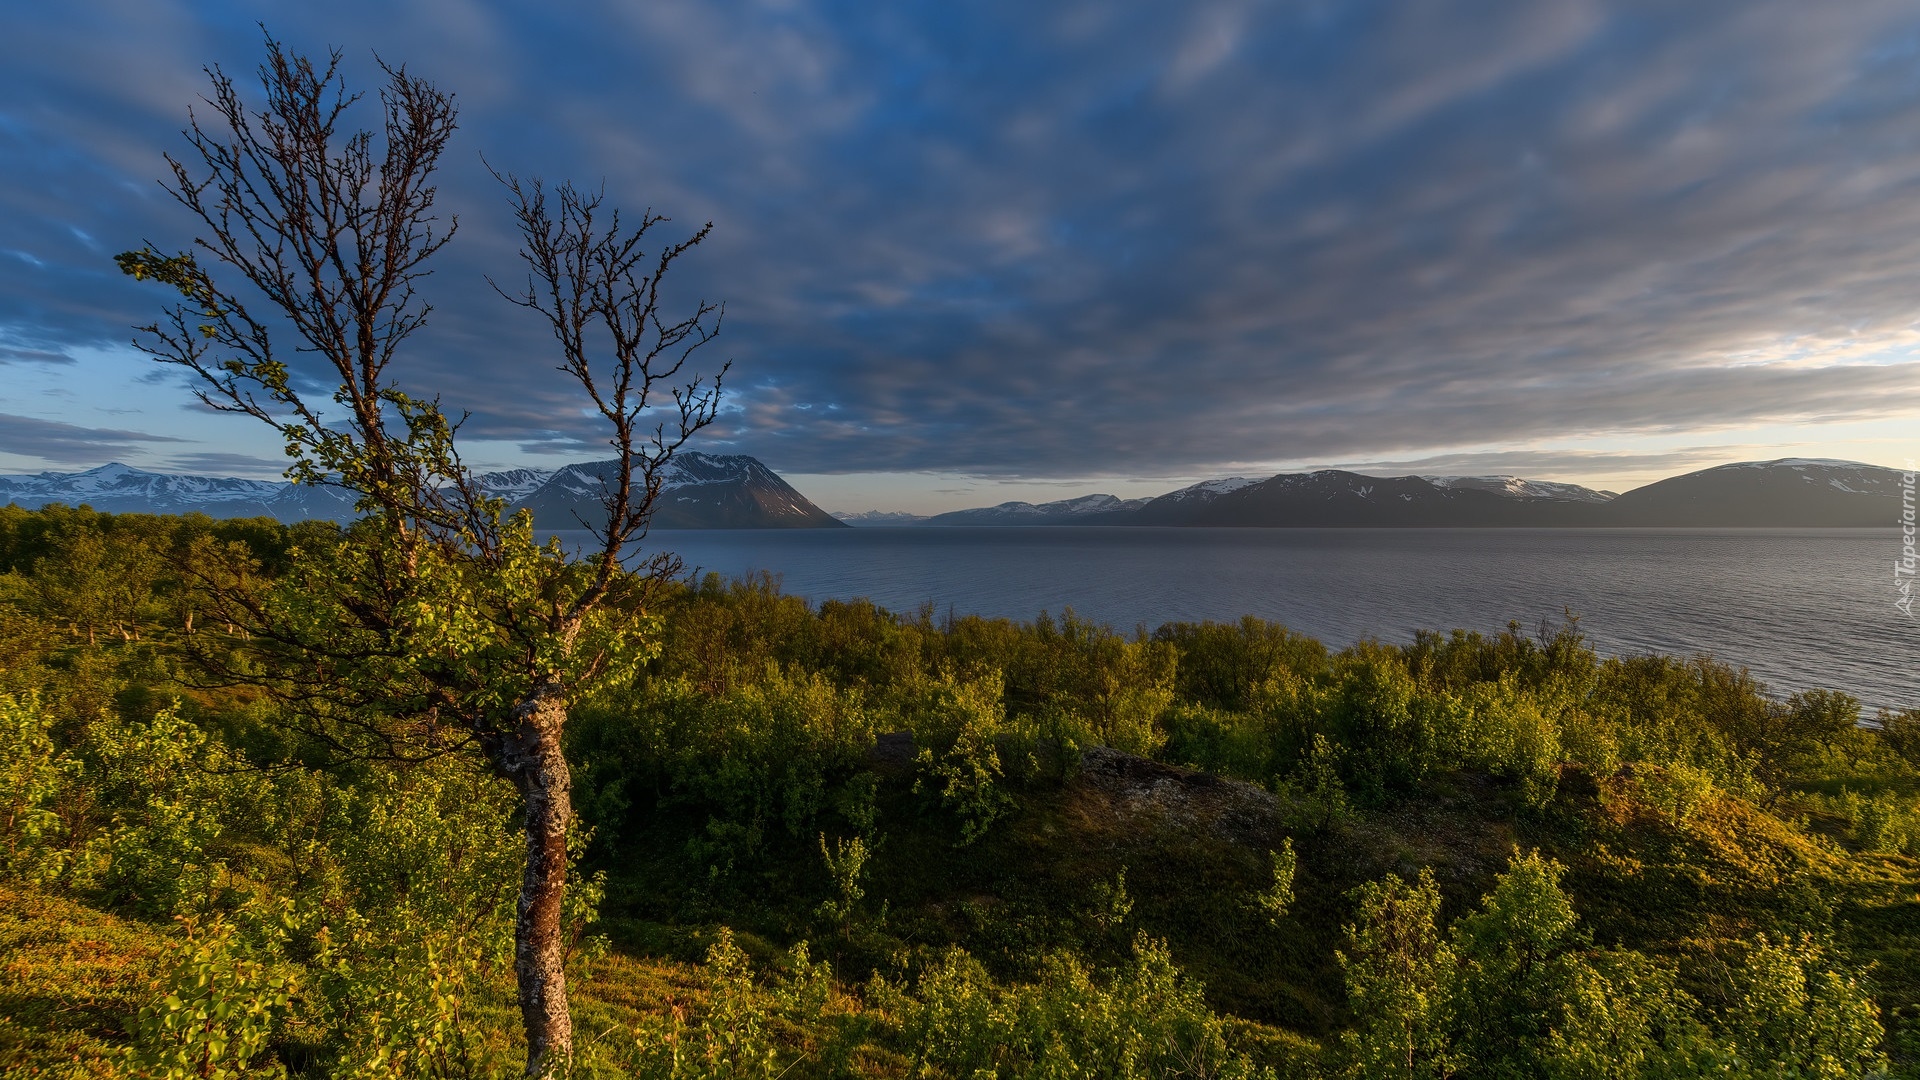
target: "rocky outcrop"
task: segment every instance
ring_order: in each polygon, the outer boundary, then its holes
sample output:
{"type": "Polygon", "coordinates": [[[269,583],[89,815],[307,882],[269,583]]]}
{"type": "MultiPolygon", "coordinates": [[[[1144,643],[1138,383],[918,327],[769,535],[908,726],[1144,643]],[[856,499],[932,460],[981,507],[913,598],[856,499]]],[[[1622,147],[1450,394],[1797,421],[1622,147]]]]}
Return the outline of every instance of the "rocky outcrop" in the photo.
{"type": "Polygon", "coordinates": [[[1094,747],[1083,751],[1073,785],[1108,805],[1120,825],[1135,827],[1157,825],[1191,831],[1209,831],[1235,843],[1264,844],[1280,825],[1280,806],[1274,795],[1257,785],[1161,763],[1106,747],[1094,747]]]}

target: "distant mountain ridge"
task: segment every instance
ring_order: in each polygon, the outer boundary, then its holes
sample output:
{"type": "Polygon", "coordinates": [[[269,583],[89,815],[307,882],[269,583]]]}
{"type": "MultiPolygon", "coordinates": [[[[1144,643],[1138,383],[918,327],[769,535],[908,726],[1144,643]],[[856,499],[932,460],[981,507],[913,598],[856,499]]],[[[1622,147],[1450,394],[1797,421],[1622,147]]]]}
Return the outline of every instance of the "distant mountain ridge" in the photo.
{"type": "Polygon", "coordinates": [[[353,517],[353,495],[336,488],[302,486],[280,481],[156,474],[112,463],[82,472],[0,476],[0,503],[11,503],[32,509],[52,503],[90,506],[102,512],[175,514],[197,512],[220,518],[267,516],[286,522],[310,519],[343,520],[353,517]]]}
{"type": "Polygon", "coordinates": [[[833,516],[850,526],[861,527],[897,527],[918,525],[927,521],[927,516],[900,511],[867,511],[863,512],[835,512],[833,516]]]}
{"type": "Polygon", "coordinates": [[[1663,480],[1620,495],[1571,484],[1506,476],[1373,476],[1340,470],[1280,474],[1261,480],[1238,477],[1205,481],[1148,500],[1122,500],[1104,493],[1037,505],[1020,502],[950,512],[927,519],[925,525],[1364,527],[1873,527],[1897,524],[1903,475],[1896,470],[1854,462],[1814,459],[1780,459],[1719,466],[1663,480]]]}
{"type": "Polygon", "coordinates": [[[1093,494],[1039,505],[1018,501],[1004,503],[991,507],[956,511],[935,515],[925,520],[922,524],[934,526],[963,525],[1043,525],[1076,524],[1093,516],[1129,512],[1145,506],[1147,499],[1123,500],[1109,494],[1093,494]]]}
{"type": "MultiPolygon", "coordinates": [[[[0,476],[0,505],[11,503],[32,509],[52,503],[85,504],[103,512],[176,514],[197,512],[220,518],[267,516],[286,522],[314,519],[345,521],[354,517],[354,495],[339,488],[296,485],[288,482],[157,474],[114,463],[82,472],[0,476]]],[[[674,458],[665,474],[652,525],[659,529],[838,528],[847,526],[826,514],[754,457],[683,451],[674,458]]],[[[476,476],[486,493],[508,500],[510,510],[531,509],[537,529],[574,529],[595,520],[613,462],[568,465],[558,470],[512,469],[476,476]]]]}
{"type": "MultiPolygon", "coordinates": [[[[1559,527],[1883,527],[1898,522],[1903,486],[1900,470],[1829,459],[1784,459],[1723,465],[1673,477],[1617,495],[1576,485],[1508,476],[1374,476],[1339,470],[1206,480],[1150,499],[1124,499],[1102,493],[1038,504],[1015,502],[924,517],[884,513],[828,515],[752,456],[682,452],[666,473],[654,523],[660,529],[837,528],[859,525],[948,526],[1559,527]]],[[[267,515],[283,521],[351,519],[353,495],[339,489],[260,480],[157,474],[115,463],[82,472],[0,476],[0,505],[88,504],[104,512],[201,513],[223,518],[267,515]]],[[[478,476],[483,489],[533,513],[539,529],[569,529],[594,520],[611,462],[572,464],[557,470],[511,469],[478,476]]]]}

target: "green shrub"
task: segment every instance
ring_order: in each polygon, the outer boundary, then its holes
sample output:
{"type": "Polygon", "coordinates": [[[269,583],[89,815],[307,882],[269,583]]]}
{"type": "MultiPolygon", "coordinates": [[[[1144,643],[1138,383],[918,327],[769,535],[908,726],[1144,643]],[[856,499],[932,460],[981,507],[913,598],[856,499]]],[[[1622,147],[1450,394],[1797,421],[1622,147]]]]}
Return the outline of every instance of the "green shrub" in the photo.
{"type": "Polygon", "coordinates": [[[436,1080],[511,1075],[508,1056],[494,1051],[477,1032],[471,1003],[484,986],[476,949],[456,938],[443,949],[430,940],[406,942],[355,963],[328,951],[317,958],[329,1005],[333,1080],[436,1080]]]}
{"type": "Polygon", "coordinates": [[[79,775],[79,763],[58,750],[51,737],[52,719],[44,713],[37,696],[0,695],[0,741],[10,749],[0,771],[0,876],[32,884],[53,881],[65,871],[70,855],[64,842],[67,827],[54,808],[79,775]]]}
{"type": "Polygon", "coordinates": [[[206,924],[185,921],[186,937],[177,947],[172,971],[155,1002],[143,1008],[131,1026],[134,1042],[123,1064],[128,1075],[146,1080],[178,1080],[287,1075],[284,1066],[269,1051],[269,1045],[292,1000],[295,984],[286,967],[250,948],[230,924],[218,921],[206,924]]]}
{"type": "Polygon", "coordinates": [[[1809,935],[1777,936],[1762,934],[1751,940],[1743,963],[1731,972],[1732,994],[1723,1018],[1724,1031],[1752,1076],[1833,1080],[1869,1075],[1887,1067],[1880,1048],[1885,1033],[1864,975],[1835,956],[1833,947],[1809,935]]]}
{"type": "Polygon", "coordinates": [[[109,902],[128,904],[152,914],[204,912],[220,899],[227,869],[216,844],[227,832],[233,803],[259,776],[171,707],[144,723],[125,723],[105,717],[88,729],[89,779],[107,824],[87,845],[87,878],[96,882],[109,902]]]}
{"type": "Polygon", "coordinates": [[[1417,686],[1393,650],[1365,642],[1346,651],[1336,658],[1335,679],[1320,710],[1323,729],[1342,746],[1343,778],[1350,789],[1375,802],[1391,792],[1404,792],[1426,777],[1438,761],[1438,745],[1422,711],[1415,709],[1417,686]]]}
{"type": "Polygon", "coordinates": [[[1682,824],[1688,821],[1701,809],[1721,796],[1709,771],[1676,760],[1664,767],[1642,765],[1634,769],[1634,780],[1640,796],[1666,819],[1675,824],[1682,824]]]}
{"type": "Polygon", "coordinates": [[[1356,917],[1345,929],[1347,946],[1335,955],[1343,974],[1354,1025],[1344,1040],[1351,1075],[1369,1080],[1447,1075],[1453,1064],[1453,1053],[1446,1037],[1447,993],[1455,957],[1436,924],[1442,896],[1430,871],[1424,869],[1413,883],[1395,875],[1355,889],[1356,917]]]}
{"type": "Polygon", "coordinates": [[[796,1062],[782,1052],[774,1034],[779,1023],[820,1025],[832,995],[830,970],[811,961],[804,946],[797,946],[788,956],[789,975],[770,988],[757,984],[749,961],[727,928],[721,928],[718,940],[709,949],[699,978],[708,996],[703,1014],[695,1016],[684,1003],[675,1002],[662,1014],[646,1017],[631,1032],[625,1063],[637,1080],[773,1080],[787,1074],[796,1062]]]}
{"type": "Polygon", "coordinates": [[[998,985],[978,962],[959,950],[951,950],[923,974],[912,994],[882,994],[901,1016],[900,1043],[919,1075],[1001,1080],[1079,1077],[1125,1080],[1182,1077],[1240,1078],[1261,1075],[1245,1055],[1229,1047],[1224,1023],[1206,1006],[1200,986],[1180,975],[1164,944],[1142,935],[1136,937],[1130,964],[1098,973],[1067,954],[1049,957],[1037,985],[998,985]]]}
{"type": "Polygon", "coordinates": [[[985,834],[992,824],[1013,808],[1013,800],[1002,784],[1004,776],[998,741],[1006,729],[1001,680],[995,675],[969,681],[957,681],[947,676],[931,688],[923,712],[922,729],[936,739],[946,734],[946,748],[937,752],[931,745],[920,752],[919,765],[922,775],[915,787],[933,792],[958,818],[961,825],[960,846],[969,845],[985,834]]]}
{"type": "Polygon", "coordinates": [[[1883,853],[1920,855],[1920,813],[1910,800],[1893,791],[1881,791],[1865,796],[1847,789],[1839,800],[1841,812],[1848,818],[1853,838],[1863,850],[1883,853]]]}

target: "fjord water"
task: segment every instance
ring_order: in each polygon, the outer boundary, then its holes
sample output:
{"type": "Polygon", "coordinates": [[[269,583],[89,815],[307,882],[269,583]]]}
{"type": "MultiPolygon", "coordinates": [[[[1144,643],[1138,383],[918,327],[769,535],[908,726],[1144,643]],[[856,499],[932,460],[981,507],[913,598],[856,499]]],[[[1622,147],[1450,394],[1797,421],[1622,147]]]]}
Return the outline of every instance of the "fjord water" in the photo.
{"type": "Polygon", "coordinates": [[[1531,629],[1571,611],[1591,643],[1604,654],[1705,653],[1750,669],[1777,694],[1820,686],[1849,692],[1872,706],[1920,707],[1920,624],[1894,607],[1893,569],[1901,544],[1896,530],[965,528],[865,528],[838,530],[661,531],[648,544],[678,550],[689,567],[733,577],[766,571],[779,577],[785,592],[815,600],[864,597],[899,613],[931,603],[937,612],[1021,619],[1066,609],[1125,631],[1176,621],[1234,621],[1250,613],[1340,646],[1365,637],[1403,643],[1419,629],[1497,631],[1515,619],[1531,629]]]}

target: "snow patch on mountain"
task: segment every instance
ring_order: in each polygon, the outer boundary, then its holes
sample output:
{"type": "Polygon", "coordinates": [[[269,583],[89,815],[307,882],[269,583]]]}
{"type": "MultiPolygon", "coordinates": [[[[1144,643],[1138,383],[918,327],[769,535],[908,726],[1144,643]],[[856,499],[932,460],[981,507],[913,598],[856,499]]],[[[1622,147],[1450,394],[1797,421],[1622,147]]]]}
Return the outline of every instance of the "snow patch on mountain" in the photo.
{"type": "Polygon", "coordinates": [[[869,510],[862,512],[832,512],[833,517],[855,527],[895,527],[916,525],[929,519],[926,515],[918,515],[906,512],[869,510]]]}
{"type": "Polygon", "coordinates": [[[1511,475],[1473,476],[1450,476],[1424,475],[1419,477],[1438,487],[1451,490],[1477,490],[1519,499],[1548,499],[1590,503],[1605,503],[1616,497],[1616,493],[1567,483],[1533,480],[1511,475]]]}
{"type": "Polygon", "coordinates": [[[479,474],[474,478],[487,495],[512,501],[531,493],[546,483],[553,475],[553,470],[526,468],[515,468],[479,474]]]}
{"type": "Polygon", "coordinates": [[[1207,501],[1226,495],[1261,482],[1259,479],[1243,477],[1230,477],[1204,481],[1181,488],[1158,497],[1162,500],[1181,502],[1196,500],[1207,501]]]}

